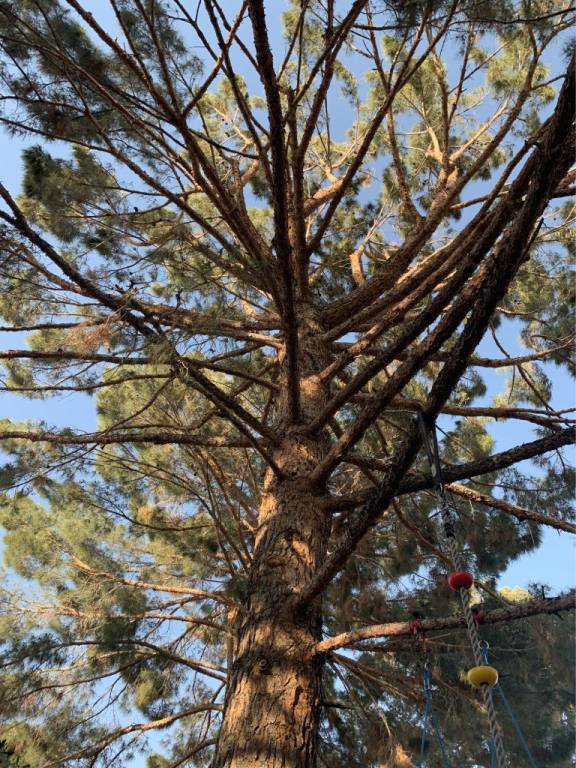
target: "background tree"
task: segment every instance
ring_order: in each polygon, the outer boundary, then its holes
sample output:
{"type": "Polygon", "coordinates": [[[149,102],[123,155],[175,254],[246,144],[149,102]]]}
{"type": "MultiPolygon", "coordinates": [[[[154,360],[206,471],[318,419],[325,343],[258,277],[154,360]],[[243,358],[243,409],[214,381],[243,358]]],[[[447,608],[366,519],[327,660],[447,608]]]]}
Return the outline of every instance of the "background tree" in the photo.
{"type": "MultiPolygon", "coordinates": [[[[469,767],[487,759],[480,699],[462,680],[470,661],[461,620],[444,578],[450,567],[416,415],[439,421],[445,477],[458,520],[458,543],[477,578],[475,599],[486,611],[486,630],[535,751],[546,765],[564,765],[571,751],[572,698],[565,683],[572,647],[568,623],[550,615],[574,606],[573,597],[497,593],[495,581],[513,558],[538,546],[543,526],[574,533],[570,500],[573,475],[560,450],[575,439],[570,411],[553,407],[550,370],[573,373],[571,250],[574,69],[550,71],[574,12],[553,2],[290,2],[280,10],[259,0],[223,4],[205,0],[193,9],[179,0],[115,0],[96,6],[77,0],[0,0],[3,126],[28,141],[21,195],[16,199],[1,185],[3,329],[23,342],[3,352],[4,390],[35,398],[93,396],[97,423],[91,434],[41,423],[2,423],[4,560],[12,575],[2,595],[1,737],[30,765],[120,766],[141,750],[150,768],[185,766],[414,766],[422,715],[421,644],[408,620],[423,613],[438,705],[454,762],[469,767]],[[515,447],[494,453],[493,419],[507,419],[519,437],[515,447]],[[511,372],[505,392],[488,398],[485,377],[501,367],[511,372]],[[508,352],[509,318],[521,332],[525,354],[508,352]],[[489,337],[499,352],[488,358],[477,347],[489,337]],[[168,733],[163,751],[154,734],[168,733]]],[[[440,765],[430,743],[430,765],[440,765]]]]}

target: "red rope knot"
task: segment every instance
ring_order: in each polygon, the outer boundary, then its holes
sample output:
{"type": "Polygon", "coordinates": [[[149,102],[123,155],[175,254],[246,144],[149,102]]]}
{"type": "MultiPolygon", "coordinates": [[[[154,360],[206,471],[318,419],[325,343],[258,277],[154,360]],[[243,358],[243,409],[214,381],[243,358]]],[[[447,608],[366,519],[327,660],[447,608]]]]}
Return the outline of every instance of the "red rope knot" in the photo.
{"type": "Polygon", "coordinates": [[[471,610],[472,610],[473,618],[475,623],[477,627],[484,623],[486,614],[484,610],[473,606],[471,610]]]}
{"type": "Polygon", "coordinates": [[[428,650],[427,640],[424,633],[425,633],[423,622],[419,619],[413,619],[409,621],[409,629],[411,634],[415,639],[420,633],[421,637],[421,648],[422,652],[427,652],[428,650]]]}
{"type": "Polygon", "coordinates": [[[409,621],[409,625],[410,633],[415,637],[419,632],[423,632],[424,630],[422,621],[418,619],[413,619],[409,621]]]}

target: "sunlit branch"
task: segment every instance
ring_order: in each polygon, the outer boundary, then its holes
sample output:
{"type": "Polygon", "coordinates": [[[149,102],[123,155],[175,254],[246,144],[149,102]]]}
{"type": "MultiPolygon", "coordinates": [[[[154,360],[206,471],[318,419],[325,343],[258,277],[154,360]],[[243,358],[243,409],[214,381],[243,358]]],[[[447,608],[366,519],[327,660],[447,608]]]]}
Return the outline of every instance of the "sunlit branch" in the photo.
{"type": "MultiPolygon", "coordinates": [[[[574,147],[573,118],[573,105],[576,77],[571,63],[545,138],[537,150],[540,162],[520,213],[507,232],[490,263],[489,273],[483,283],[477,299],[455,347],[452,359],[445,364],[433,385],[424,410],[424,419],[433,420],[447,401],[454,387],[466,369],[469,358],[487,330],[493,313],[526,256],[531,242],[526,247],[526,233],[538,229],[537,222],[547,204],[548,196],[572,164],[574,147]]],[[[418,425],[414,424],[403,442],[391,459],[390,467],[379,489],[337,542],[332,553],[294,600],[295,607],[306,605],[326,588],[348,559],[362,538],[375,523],[395,495],[403,477],[407,473],[419,450],[421,439],[418,425]]]]}
{"type": "MultiPolygon", "coordinates": [[[[505,621],[516,620],[532,616],[546,614],[556,614],[563,611],[576,609],[576,596],[562,597],[527,601],[516,605],[485,612],[483,624],[493,624],[505,621]]],[[[387,624],[376,625],[344,633],[322,641],[315,647],[314,654],[328,653],[338,648],[353,646],[363,640],[380,637],[389,637],[410,636],[413,632],[411,622],[395,622],[387,624]]],[[[427,633],[435,630],[465,628],[465,620],[461,613],[453,616],[422,620],[422,631],[427,633]]]]}
{"type": "Polygon", "coordinates": [[[218,448],[218,447],[235,448],[253,447],[253,443],[247,439],[230,438],[222,436],[213,436],[189,435],[184,430],[176,432],[171,426],[159,432],[151,430],[144,424],[136,431],[128,431],[120,432],[113,429],[98,433],[78,434],[24,431],[0,431],[0,440],[25,440],[29,442],[43,442],[62,445],[101,445],[124,444],[189,445],[218,448]]]}
{"type": "Polygon", "coordinates": [[[175,585],[150,583],[132,579],[121,577],[115,574],[92,567],[82,561],[78,557],[73,556],[70,561],[75,567],[95,578],[104,582],[108,581],[123,584],[126,586],[157,592],[161,592],[185,595],[198,600],[211,600],[231,606],[235,605],[233,601],[226,595],[220,592],[210,592],[193,588],[183,587],[175,585]]]}
{"type": "Polygon", "coordinates": [[[145,723],[135,723],[116,730],[110,734],[104,739],[95,744],[67,754],[63,757],[43,764],[41,768],[50,768],[72,760],[96,756],[116,740],[131,733],[138,732],[143,732],[154,729],[165,728],[177,721],[205,711],[222,711],[222,705],[211,703],[197,705],[157,720],[152,720],[145,723]]]}
{"type": "MultiPolygon", "coordinates": [[[[445,482],[450,483],[460,480],[465,480],[504,469],[522,461],[537,457],[571,444],[576,441],[576,428],[571,427],[537,440],[520,445],[506,451],[500,452],[485,458],[457,465],[444,465],[442,471],[445,482]]],[[[351,509],[365,504],[372,494],[372,489],[345,496],[335,496],[324,501],[325,509],[333,511],[351,509]]],[[[409,474],[399,484],[396,496],[400,496],[434,488],[434,481],[431,475],[409,474]]],[[[382,464],[379,468],[385,470],[389,465],[382,464]]]]}
{"type": "Polygon", "coordinates": [[[529,510],[490,495],[481,493],[471,488],[455,483],[451,483],[446,486],[451,493],[475,503],[478,503],[498,511],[503,512],[514,517],[521,522],[529,522],[576,534],[576,525],[563,520],[529,510]]]}

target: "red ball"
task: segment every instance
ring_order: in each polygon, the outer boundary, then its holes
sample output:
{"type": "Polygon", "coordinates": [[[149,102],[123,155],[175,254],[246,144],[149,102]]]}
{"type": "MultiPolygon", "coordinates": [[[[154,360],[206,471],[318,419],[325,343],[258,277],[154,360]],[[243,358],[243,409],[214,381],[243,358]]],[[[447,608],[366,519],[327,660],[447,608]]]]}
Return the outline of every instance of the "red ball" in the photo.
{"type": "Polygon", "coordinates": [[[451,589],[458,592],[461,588],[468,589],[472,587],[474,581],[473,576],[471,573],[464,571],[450,573],[448,576],[448,583],[451,589]]]}

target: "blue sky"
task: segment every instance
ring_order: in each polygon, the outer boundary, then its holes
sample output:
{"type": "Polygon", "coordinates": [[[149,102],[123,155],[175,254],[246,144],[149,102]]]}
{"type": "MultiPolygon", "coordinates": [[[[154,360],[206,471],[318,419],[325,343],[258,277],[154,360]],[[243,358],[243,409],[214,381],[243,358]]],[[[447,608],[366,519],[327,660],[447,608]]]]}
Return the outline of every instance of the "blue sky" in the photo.
{"type": "MultiPolygon", "coordinates": [[[[500,586],[525,586],[531,582],[549,584],[553,591],[572,588],[576,581],[576,538],[566,533],[546,528],[541,546],[533,552],[522,556],[512,563],[500,579],[500,586]]],[[[494,452],[506,450],[520,443],[534,439],[532,431],[524,422],[501,422],[493,422],[489,430],[496,440],[494,452]]],[[[564,371],[556,366],[550,364],[543,367],[552,382],[552,407],[560,407],[574,406],[575,394],[574,383],[564,371]]],[[[504,389],[504,384],[510,369],[496,369],[485,374],[485,380],[488,386],[486,399],[490,400],[493,396],[504,389]]],[[[522,354],[523,347],[520,340],[518,329],[511,323],[498,337],[506,344],[510,354],[522,354]]],[[[492,338],[486,337],[479,348],[479,355],[489,357],[500,357],[492,338]]],[[[575,453],[573,448],[570,456],[574,464],[575,453]]]]}

